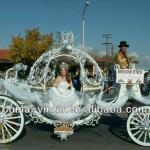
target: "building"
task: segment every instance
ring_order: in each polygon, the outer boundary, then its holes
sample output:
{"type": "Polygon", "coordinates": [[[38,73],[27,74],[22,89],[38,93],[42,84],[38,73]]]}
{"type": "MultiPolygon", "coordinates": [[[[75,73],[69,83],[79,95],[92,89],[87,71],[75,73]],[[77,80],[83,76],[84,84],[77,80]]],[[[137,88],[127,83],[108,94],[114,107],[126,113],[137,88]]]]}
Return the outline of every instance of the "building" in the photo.
{"type": "Polygon", "coordinates": [[[0,49],[0,71],[4,71],[13,66],[13,63],[10,61],[9,56],[9,50],[7,49],[0,49]]]}
{"type": "Polygon", "coordinates": [[[96,58],[95,59],[95,60],[101,68],[102,69],[104,68],[102,67],[108,66],[108,65],[113,63],[113,62],[112,58],[108,57],[98,58],[100,57],[96,58]]]}

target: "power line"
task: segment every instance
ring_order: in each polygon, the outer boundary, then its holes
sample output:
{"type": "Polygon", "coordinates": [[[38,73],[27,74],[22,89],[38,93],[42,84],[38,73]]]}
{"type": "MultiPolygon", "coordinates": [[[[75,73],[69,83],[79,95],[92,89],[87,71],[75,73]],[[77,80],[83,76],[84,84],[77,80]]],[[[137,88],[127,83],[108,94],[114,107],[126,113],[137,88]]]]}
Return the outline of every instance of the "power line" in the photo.
{"type": "Polygon", "coordinates": [[[106,56],[107,55],[109,55],[110,47],[112,44],[113,43],[109,42],[110,40],[111,37],[112,39],[112,34],[110,33],[105,33],[104,35],[103,33],[104,42],[101,44],[105,45],[106,56]]]}

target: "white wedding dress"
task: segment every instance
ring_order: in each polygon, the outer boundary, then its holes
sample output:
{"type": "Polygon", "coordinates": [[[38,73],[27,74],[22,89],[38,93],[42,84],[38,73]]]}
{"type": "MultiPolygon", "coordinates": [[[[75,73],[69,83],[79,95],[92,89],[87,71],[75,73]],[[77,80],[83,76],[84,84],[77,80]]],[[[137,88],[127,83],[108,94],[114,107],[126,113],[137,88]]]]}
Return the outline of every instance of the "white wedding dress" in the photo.
{"type": "Polygon", "coordinates": [[[68,89],[69,85],[66,81],[62,81],[56,86],[58,87],[53,87],[48,90],[48,98],[49,100],[47,106],[50,108],[52,108],[50,114],[54,116],[56,118],[63,121],[71,120],[81,115],[83,113],[80,110],[82,103],[82,98],[79,92],[75,91],[73,87],[70,88],[72,89],[68,89]]]}
{"type": "Polygon", "coordinates": [[[58,87],[52,87],[46,91],[45,92],[35,91],[31,91],[27,83],[23,82],[24,83],[19,82],[18,84],[15,84],[8,80],[5,80],[4,82],[3,80],[3,84],[8,91],[17,98],[23,101],[28,103],[32,103],[36,106],[42,108],[42,113],[49,117],[53,116],[56,119],[63,121],[68,121],[76,118],[80,116],[84,113],[85,110],[83,109],[84,108],[80,109],[83,104],[82,97],[80,94],[80,92],[75,91],[73,86],[71,89],[68,89],[69,85],[66,81],[63,81],[56,86],[58,87]],[[23,85],[25,86],[20,86],[23,85]]]}
{"type": "Polygon", "coordinates": [[[66,81],[63,81],[56,86],[58,87],[53,87],[48,90],[49,99],[51,99],[50,103],[53,103],[56,107],[56,104],[59,108],[59,106],[62,107],[70,107],[74,105],[80,105],[81,103],[81,101],[79,99],[79,93],[75,92],[74,88],[72,86],[71,89],[68,89],[69,85],[66,81]]]}

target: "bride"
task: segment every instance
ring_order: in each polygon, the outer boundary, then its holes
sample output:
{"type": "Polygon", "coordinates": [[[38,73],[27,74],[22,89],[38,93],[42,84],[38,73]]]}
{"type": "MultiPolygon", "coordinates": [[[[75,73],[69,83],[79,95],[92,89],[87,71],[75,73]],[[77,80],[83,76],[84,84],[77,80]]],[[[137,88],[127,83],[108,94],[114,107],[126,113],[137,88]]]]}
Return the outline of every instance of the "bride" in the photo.
{"type": "Polygon", "coordinates": [[[71,78],[68,72],[68,66],[67,64],[63,62],[60,66],[59,74],[54,83],[53,87],[56,87],[52,89],[56,92],[57,91],[58,91],[57,95],[58,93],[62,96],[67,96],[73,88],[71,78]]]}
{"type": "Polygon", "coordinates": [[[59,74],[55,80],[53,87],[48,90],[48,95],[49,99],[48,106],[54,108],[55,106],[55,111],[57,110],[57,112],[54,112],[52,114],[59,119],[68,120],[68,119],[76,116],[80,114],[77,111],[76,113],[72,111],[76,108],[79,108],[82,104],[81,97],[79,93],[80,92],[75,91],[74,87],[73,87],[71,78],[68,71],[68,66],[67,64],[63,62],[60,66],[59,69],[59,74]],[[63,110],[63,114],[62,112],[63,110]]]}

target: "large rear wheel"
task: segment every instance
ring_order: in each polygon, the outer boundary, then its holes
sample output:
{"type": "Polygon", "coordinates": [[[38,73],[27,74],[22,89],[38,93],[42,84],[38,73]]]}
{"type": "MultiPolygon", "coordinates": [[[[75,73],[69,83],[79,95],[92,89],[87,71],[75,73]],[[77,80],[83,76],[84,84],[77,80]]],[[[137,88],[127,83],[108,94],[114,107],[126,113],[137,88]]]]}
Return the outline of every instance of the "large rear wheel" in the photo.
{"type": "Polygon", "coordinates": [[[24,126],[24,117],[23,113],[20,108],[20,106],[16,101],[11,98],[6,96],[0,95],[0,143],[7,143],[11,142],[17,138],[18,138],[21,133],[22,133],[24,126]]]}
{"type": "Polygon", "coordinates": [[[142,106],[144,107],[139,107],[137,110],[132,112],[129,117],[127,121],[127,130],[129,135],[134,142],[140,145],[145,146],[150,146],[150,106],[142,106]]]}

